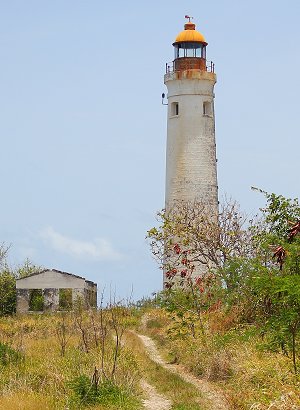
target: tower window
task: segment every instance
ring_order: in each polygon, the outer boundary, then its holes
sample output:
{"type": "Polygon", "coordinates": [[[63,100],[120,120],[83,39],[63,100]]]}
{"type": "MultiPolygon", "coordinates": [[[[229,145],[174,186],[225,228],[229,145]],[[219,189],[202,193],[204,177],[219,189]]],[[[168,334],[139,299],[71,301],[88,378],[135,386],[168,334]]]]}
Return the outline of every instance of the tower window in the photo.
{"type": "Polygon", "coordinates": [[[203,102],[203,115],[208,116],[212,116],[212,106],[211,102],[207,101],[205,102],[203,102]]]}
{"type": "Polygon", "coordinates": [[[179,106],[178,102],[173,102],[171,105],[171,116],[178,116],[179,114],[179,106]]]}

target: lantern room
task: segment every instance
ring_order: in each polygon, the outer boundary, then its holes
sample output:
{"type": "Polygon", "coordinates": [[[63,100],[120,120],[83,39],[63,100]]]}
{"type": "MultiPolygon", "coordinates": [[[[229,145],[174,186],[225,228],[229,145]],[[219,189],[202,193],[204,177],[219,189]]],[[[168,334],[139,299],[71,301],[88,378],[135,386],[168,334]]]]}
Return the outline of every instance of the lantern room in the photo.
{"type": "Polygon", "coordinates": [[[200,32],[195,29],[195,24],[190,21],[191,17],[185,16],[190,20],[184,26],[184,31],[180,32],[173,43],[175,55],[174,56],[174,70],[179,71],[191,69],[198,69],[206,71],[206,49],[207,43],[204,37],[200,32]]]}

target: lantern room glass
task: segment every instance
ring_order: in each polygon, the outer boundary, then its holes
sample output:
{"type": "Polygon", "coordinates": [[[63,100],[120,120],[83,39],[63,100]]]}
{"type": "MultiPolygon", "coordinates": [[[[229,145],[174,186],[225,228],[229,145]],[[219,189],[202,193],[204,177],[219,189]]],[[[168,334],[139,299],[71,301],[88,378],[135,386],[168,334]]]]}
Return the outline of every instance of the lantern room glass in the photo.
{"type": "Polygon", "coordinates": [[[188,57],[201,58],[206,59],[206,45],[201,43],[193,42],[184,42],[180,43],[176,43],[174,46],[175,55],[175,59],[179,58],[188,57]]]}

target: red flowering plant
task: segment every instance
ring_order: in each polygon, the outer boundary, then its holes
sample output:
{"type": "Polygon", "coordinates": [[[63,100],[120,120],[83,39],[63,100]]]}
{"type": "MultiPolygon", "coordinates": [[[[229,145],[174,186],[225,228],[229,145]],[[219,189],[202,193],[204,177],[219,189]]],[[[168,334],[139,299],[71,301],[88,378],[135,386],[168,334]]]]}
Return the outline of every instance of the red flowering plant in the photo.
{"type": "Polygon", "coordinates": [[[164,273],[164,285],[167,302],[165,300],[165,306],[172,315],[172,322],[176,323],[172,327],[171,331],[177,335],[178,331],[182,332],[186,334],[191,333],[195,338],[198,328],[202,334],[205,334],[205,325],[204,314],[214,306],[220,307],[220,299],[217,301],[221,286],[218,276],[211,270],[203,269],[193,258],[192,252],[176,242],[168,252],[169,261],[168,268],[164,273]],[[184,292],[185,297],[182,297],[184,292]],[[176,325],[179,325],[178,330],[176,325]]]}
{"type": "Polygon", "coordinates": [[[185,285],[197,276],[203,276],[205,272],[217,272],[225,287],[229,287],[231,282],[230,273],[222,268],[230,260],[251,255],[253,254],[252,233],[247,226],[247,218],[239,211],[239,207],[236,201],[225,200],[220,206],[219,214],[217,216],[207,205],[200,202],[175,202],[171,209],[159,211],[158,216],[159,226],[149,230],[147,234],[153,256],[158,262],[164,273],[164,288],[169,289],[176,285],[185,285]]]}
{"type": "Polygon", "coordinates": [[[249,228],[248,218],[240,212],[238,204],[234,201],[225,199],[220,205],[219,214],[202,202],[175,202],[172,207],[158,213],[159,226],[148,231],[147,237],[150,242],[151,251],[164,273],[164,288],[167,292],[166,297],[167,308],[174,311],[183,316],[188,312],[194,312],[203,334],[205,329],[205,312],[221,307],[221,296],[227,291],[237,287],[236,270],[231,269],[232,261],[251,256],[254,252],[252,240],[252,233],[249,228]]]}
{"type": "Polygon", "coordinates": [[[205,312],[221,307],[220,296],[236,282],[235,271],[227,268],[230,261],[253,254],[252,237],[252,232],[248,229],[247,218],[240,212],[238,204],[234,201],[225,199],[221,205],[218,214],[202,202],[175,202],[172,207],[158,213],[159,226],[149,230],[147,236],[150,243],[152,254],[159,264],[164,273],[164,285],[167,308],[171,311],[175,311],[182,316],[194,312],[203,334],[205,327],[205,312]]]}

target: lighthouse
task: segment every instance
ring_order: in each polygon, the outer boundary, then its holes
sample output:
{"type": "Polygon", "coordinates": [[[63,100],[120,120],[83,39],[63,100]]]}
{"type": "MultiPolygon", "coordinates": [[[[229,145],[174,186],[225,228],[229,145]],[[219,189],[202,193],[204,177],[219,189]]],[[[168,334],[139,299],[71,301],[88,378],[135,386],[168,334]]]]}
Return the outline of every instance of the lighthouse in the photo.
{"type": "Polygon", "coordinates": [[[167,139],[166,162],[166,181],[165,204],[167,210],[171,208],[174,203],[179,201],[188,202],[202,202],[210,209],[213,215],[217,215],[218,209],[218,195],[215,134],[214,95],[214,86],[216,82],[216,76],[213,63],[207,61],[206,56],[207,43],[204,37],[197,29],[190,16],[185,16],[188,20],[184,26],[184,30],[178,34],[173,44],[174,50],[174,60],[166,65],[166,72],[163,80],[168,90],[167,139]]]}

